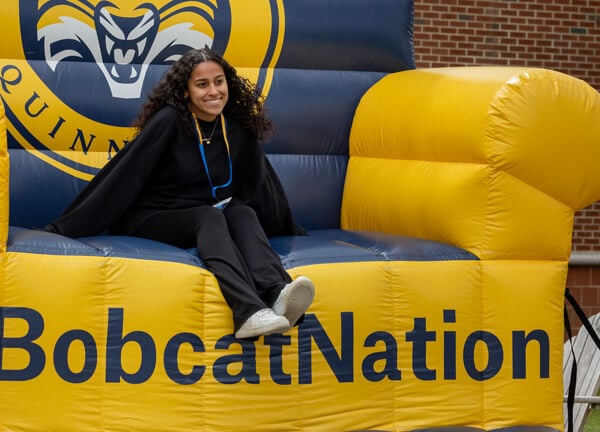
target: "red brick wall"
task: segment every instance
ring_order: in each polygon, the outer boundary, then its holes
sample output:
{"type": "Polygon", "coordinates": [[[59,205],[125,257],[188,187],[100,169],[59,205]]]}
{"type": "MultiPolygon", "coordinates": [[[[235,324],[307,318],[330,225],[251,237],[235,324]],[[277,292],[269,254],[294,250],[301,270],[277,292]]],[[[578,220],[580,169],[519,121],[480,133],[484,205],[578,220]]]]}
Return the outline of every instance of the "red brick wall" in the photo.
{"type": "Polygon", "coordinates": [[[415,21],[414,42],[417,65],[423,67],[466,65],[513,65],[549,68],[570,74],[586,81],[600,91],[600,0],[572,0],[568,1],[546,0],[506,0],[488,1],[466,0],[415,0],[415,21]]]}
{"type": "MultiPolygon", "coordinates": [[[[587,317],[600,312],[600,266],[570,266],[567,281],[567,286],[572,295],[583,310],[587,317]]],[[[574,332],[581,327],[581,323],[571,307],[568,308],[571,326],[574,332]]]]}
{"type": "Polygon", "coordinates": [[[600,251],[600,202],[596,202],[591,206],[576,213],[576,216],[574,225],[573,250],[580,251],[600,251]]]}
{"type": "MultiPolygon", "coordinates": [[[[414,50],[417,67],[435,67],[481,65],[500,65],[541,67],[560,71],[584,80],[600,92],[600,0],[502,0],[488,1],[466,0],[415,0],[414,50]]],[[[588,315],[600,311],[600,266],[571,266],[569,272],[567,284],[588,315]]],[[[573,250],[579,252],[600,252],[600,201],[587,208],[576,213],[573,241],[573,250]]]]}

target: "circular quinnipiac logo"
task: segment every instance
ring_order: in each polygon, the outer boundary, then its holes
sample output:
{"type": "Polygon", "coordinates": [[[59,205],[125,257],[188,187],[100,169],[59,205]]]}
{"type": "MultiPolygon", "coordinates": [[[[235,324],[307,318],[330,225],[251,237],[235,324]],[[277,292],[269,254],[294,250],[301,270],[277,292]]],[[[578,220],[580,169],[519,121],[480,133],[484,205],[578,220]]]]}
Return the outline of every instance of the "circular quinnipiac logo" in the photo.
{"type": "Polygon", "coordinates": [[[258,84],[266,96],[270,87],[272,70],[278,58],[284,35],[284,14],[282,0],[171,0],[153,1],[23,0],[4,0],[0,31],[5,42],[0,52],[0,94],[5,106],[10,145],[23,147],[51,165],[79,178],[90,179],[105,162],[128,142],[133,132],[128,126],[136,115],[148,92],[156,85],[170,65],[189,49],[207,46],[219,52],[246,77],[258,84]]]}

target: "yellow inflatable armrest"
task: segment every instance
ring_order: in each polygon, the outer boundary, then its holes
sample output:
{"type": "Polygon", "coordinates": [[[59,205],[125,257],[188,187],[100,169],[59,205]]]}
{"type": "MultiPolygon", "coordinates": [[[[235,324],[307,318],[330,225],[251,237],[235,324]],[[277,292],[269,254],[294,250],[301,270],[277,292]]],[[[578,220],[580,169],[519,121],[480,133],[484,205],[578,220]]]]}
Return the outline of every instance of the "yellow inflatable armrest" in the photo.
{"type": "Polygon", "coordinates": [[[561,73],[545,69],[501,67],[460,67],[456,68],[420,69],[389,74],[374,85],[362,98],[356,112],[350,136],[350,159],[342,207],[342,227],[349,229],[372,229],[427,238],[452,243],[484,256],[564,257],[569,255],[573,212],[600,199],[600,171],[596,166],[600,156],[600,94],[583,81],[561,73]]]}

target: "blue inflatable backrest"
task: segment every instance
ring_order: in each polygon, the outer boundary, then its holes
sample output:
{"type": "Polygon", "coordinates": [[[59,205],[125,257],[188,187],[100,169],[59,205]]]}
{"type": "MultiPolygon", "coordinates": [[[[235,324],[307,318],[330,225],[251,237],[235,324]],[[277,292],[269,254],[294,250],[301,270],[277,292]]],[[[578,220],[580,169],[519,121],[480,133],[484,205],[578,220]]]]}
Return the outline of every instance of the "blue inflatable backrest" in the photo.
{"type": "MultiPolygon", "coordinates": [[[[91,175],[98,170],[74,160],[69,152],[94,151],[100,140],[93,131],[73,124],[71,117],[61,115],[42,95],[51,92],[69,110],[108,127],[123,128],[131,123],[149,90],[155,86],[176,56],[203,43],[204,36],[212,48],[222,53],[241,74],[249,73],[266,95],[266,107],[275,125],[275,134],[265,144],[265,149],[284,185],[297,221],[308,229],[339,228],[340,209],[348,156],[348,142],[354,110],[365,91],[386,73],[414,68],[412,37],[413,2],[406,0],[344,0],[323,2],[319,0],[266,0],[254,13],[269,13],[270,31],[262,60],[258,62],[245,51],[257,51],[266,26],[248,24],[242,10],[249,7],[246,3],[220,0],[193,7],[187,2],[167,2],[155,11],[146,3],[140,2],[141,9],[149,8],[143,15],[137,10],[100,2],[83,15],[81,5],[65,18],[69,8],[64,4],[57,13],[52,11],[52,4],[21,6],[20,15],[26,64],[16,68],[31,68],[47,88],[33,89],[22,103],[28,106],[26,118],[7,106],[7,117],[15,132],[8,135],[11,160],[10,193],[10,225],[31,227],[44,225],[58,216],[86,183],[85,175],[72,175],[74,171],[91,175]],[[43,134],[35,130],[36,119],[54,113],[43,134]],[[54,132],[53,138],[69,150],[55,152],[45,141],[54,132]],[[191,22],[208,23],[210,32],[192,32],[191,22]],[[60,135],[68,125],[74,132],[70,135],[60,135]],[[168,37],[181,39],[168,46],[168,37]],[[170,25],[177,13],[181,12],[178,22],[170,25]],[[138,32],[146,27],[148,36],[138,32]],[[131,85],[138,79],[137,90],[131,85]],[[135,19],[128,14],[141,14],[135,19]]],[[[106,160],[126,143],[108,139],[106,160]]]]}

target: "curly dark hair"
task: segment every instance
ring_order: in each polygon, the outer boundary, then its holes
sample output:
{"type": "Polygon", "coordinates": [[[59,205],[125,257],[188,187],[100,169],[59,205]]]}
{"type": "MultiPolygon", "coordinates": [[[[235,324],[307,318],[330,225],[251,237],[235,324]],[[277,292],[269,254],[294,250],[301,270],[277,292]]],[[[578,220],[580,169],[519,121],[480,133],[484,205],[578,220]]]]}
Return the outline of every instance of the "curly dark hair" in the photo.
{"type": "Polygon", "coordinates": [[[190,135],[194,134],[192,127],[191,114],[185,95],[189,78],[194,68],[200,63],[210,61],[216,62],[223,68],[228,87],[229,99],[222,113],[235,119],[258,139],[264,139],[271,132],[273,127],[270,118],[266,116],[263,106],[264,98],[257,86],[245,78],[238,75],[236,69],[229,64],[221,55],[208,48],[190,50],[173,64],[159,83],[149,95],[140,112],[132,125],[137,129],[138,133],[143,129],[150,117],[166,105],[171,105],[178,113],[184,130],[190,135]]]}

